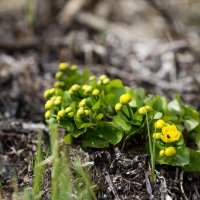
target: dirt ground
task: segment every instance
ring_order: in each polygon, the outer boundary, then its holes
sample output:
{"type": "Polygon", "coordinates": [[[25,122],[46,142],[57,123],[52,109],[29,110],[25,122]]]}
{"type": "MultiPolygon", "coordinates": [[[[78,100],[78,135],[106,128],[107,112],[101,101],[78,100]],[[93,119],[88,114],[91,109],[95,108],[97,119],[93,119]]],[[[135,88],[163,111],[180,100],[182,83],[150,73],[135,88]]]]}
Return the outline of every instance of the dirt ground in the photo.
{"type": "MultiPolygon", "coordinates": [[[[17,6],[10,6],[4,1],[0,2],[0,114],[0,181],[2,185],[2,192],[5,199],[12,199],[13,187],[13,177],[16,176],[20,188],[31,187],[33,180],[33,175],[31,163],[36,153],[38,130],[42,130],[44,137],[43,151],[48,148],[49,140],[49,133],[43,117],[44,111],[44,104],[43,93],[45,89],[49,88],[53,85],[55,72],[57,71],[57,64],[61,61],[68,61],[79,65],[81,70],[87,67],[95,74],[106,74],[112,78],[121,78],[126,85],[145,88],[148,93],[163,95],[172,98],[178,93],[186,103],[192,104],[200,111],[200,34],[198,10],[200,3],[193,1],[186,1],[182,4],[178,1],[161,2],[154,0],[119,1],[105,0],[101,1],[79,0],[66,1],[62,0],[51,1],[53,0],[36,1],[36,5],[32,4],[28,6],[22,1],[15,0],[17,6]]],[[[129,152],[122,152],[117,148],[106,150],[84,150],[78,146],[70,146],[72,160],[74,151],[88,162],[92,163],[90,169],[93,181],[98,185],[97,198],[102,200],[158,199],[166,200],[171,199],[189,199],[196,200],[200,199],[200,175],[193,173],[184,173],[178,168],[163,166],[157,166],[157,180],[153,186],[149,181],[149,164],[147,155],[136,155],[129,152]]],[[[49,199],[49,182],[44,189],[43,199],[49,199]]],[[[46,181],[50,180],[48,171],[46,181]]]]}

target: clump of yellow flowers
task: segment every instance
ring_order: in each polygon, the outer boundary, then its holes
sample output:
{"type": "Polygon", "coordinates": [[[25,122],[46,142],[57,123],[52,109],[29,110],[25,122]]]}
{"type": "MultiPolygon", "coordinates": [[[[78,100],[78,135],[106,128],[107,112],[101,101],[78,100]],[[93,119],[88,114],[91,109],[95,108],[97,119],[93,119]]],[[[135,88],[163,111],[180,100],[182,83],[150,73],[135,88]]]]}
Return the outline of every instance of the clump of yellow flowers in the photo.
{"type": "Polygon", "coordinates": [[[157,140],[158,142],[159,140],[162,141],[165,145],[166,146],[165,148],[160,150],[159,155],[160,157],[164,157],[165,156],[170,157],[176,154],[175,142],[179,141],[182,135],[182,133],[177,129],[176,125],[172,124],[169,124],[164,121],[165,120],[159,119],[154,123],[154,127],[156,130],[155,134],[154,132],[153,135],[153,139],[157,140]],[[159,132],[156,131],[159,130],[159,132]],[[172,146],[173,145],[175,146],[172,146]]]}

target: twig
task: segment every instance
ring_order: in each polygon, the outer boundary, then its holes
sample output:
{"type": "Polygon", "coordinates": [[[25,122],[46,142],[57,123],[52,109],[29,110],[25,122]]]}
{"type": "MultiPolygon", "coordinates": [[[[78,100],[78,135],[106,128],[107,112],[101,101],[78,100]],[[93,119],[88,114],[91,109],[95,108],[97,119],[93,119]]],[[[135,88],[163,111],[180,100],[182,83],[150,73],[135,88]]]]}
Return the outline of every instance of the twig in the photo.
{"type": "Polygon", "coordinates": [[[154,198],[154,195],[152,193],[152,189],[148,175],[146,171],[144,171],[145,175],[146,186],[147,192],[150,196],[149,198],[150,200],[154,198]]]}
{"type": "Polygon", "coordinates": [[[182,195],[185,200],[189,200],[188,199],[184,191],[183,184],[183,177],[184,171],[181,171],[180,174],[180,186],[182,195]]]}
{"type": "Polygon", "coordinates": [[[160,185],[159,190],[161,194],[161,200],[172,200],[171,196],[170,196],[167,194],[168,192],[166,181],[164,177],[160,175],[160,173],[156,171],[156,175],[160,181],[160,185]]]}
{"type": "Polygon", "coordinates": [[[88,0],[71,0],[67,2],[64,7],[60,13],[58,17],[58,20],[61,25],[65,26],[65,27],[69,25],[70,23],[81,9],[90,1],[88,0]]]}
{"type": "Polygon", "coordinates": [[[48,130],[47,126],[41,123],[35,123],[29,122],[31,123],[25,122],[23,122],[19,120],[12,121],[11,119],[11,121],[7,120],[2,120],[0,123],[0,131],[5,132],[11,132],[13,131],[17,133],[30,133],[30,131],[34,131],[38,132],[38,130],[41,130],[45,132],[48,132],[49,128],[48,130]]]}
{"type": "Polygon", "coordinates": [[[112,181],[108,172],[107,171],[107,176],[106,174],[105,178],[111,190],[114,195],[116,200],[121,200],[118,194],[112,181]]]}
{"type": "Polygon", "coordinates": [[[122,40],[127,40],[129,41],[134,39],[135,40],[142,41],[140,35],[136,36],[136,33],[134,29],[127,25],[123,24],[111,23],[113,22],[108,21],[105,19],[92,14],[87,12],[81,12],[76,16],[76,20],[80,23],[93,29],[97,31],[105,31],[108,33],[115,33],[118,37],[124,39],[122,40]]]}

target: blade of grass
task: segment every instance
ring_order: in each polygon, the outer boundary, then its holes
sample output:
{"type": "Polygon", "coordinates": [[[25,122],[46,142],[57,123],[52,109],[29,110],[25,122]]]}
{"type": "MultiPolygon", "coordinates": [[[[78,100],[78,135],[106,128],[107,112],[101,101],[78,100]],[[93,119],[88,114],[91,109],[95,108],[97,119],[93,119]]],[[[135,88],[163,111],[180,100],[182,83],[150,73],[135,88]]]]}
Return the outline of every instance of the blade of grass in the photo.
{"type": "Polygon", "coordinates": [[[40,198],[40,195],[39,195],[41,191],[41,185],[43,177],[43,174],[44,166],[40,165],[40,164],[42,161],[43,160],[42,155],[42,135],[41,131],[39,131],[38,142],[36,157],[34,168],[34,177],[33,188],[33,192],[34,200],[36,200],[40,198]]]}

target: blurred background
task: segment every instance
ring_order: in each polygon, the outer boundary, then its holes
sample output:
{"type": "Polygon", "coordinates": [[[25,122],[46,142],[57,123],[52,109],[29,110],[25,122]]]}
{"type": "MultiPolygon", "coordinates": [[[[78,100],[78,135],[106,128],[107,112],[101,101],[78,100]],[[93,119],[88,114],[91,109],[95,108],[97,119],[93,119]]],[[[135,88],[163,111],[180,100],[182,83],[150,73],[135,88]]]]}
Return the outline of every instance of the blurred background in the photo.
{"type": "Polygon", "coordinates": [[[200,108],[200,62],[200,0],[194,0],[89,0],[0,0],[0,115],[1,119],[17,118],[39,122],[43,121],[43,99],[42,94],[44,90],[52,86],[58,63],[64,61],[79,65],[81,69],[88,67],[95,74],[105,73],[112,78],[120,78],[128,85],[132,87],[144,87],[150,93],[165,95],[171,98],[179,93],[184,101],[200,108]]]}

